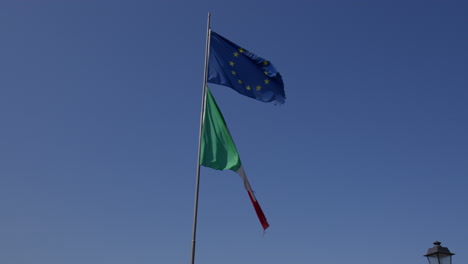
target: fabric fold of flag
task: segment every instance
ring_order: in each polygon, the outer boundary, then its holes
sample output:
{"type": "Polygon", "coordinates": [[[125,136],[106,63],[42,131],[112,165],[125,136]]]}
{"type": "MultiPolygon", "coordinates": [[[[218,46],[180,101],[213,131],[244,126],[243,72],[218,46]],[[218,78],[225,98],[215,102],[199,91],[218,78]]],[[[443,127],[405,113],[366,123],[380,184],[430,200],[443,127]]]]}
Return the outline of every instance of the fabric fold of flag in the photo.
{"type": "Polygon", "coordinates": [[[208,82],[229,87],[246,96],[265,102],[273,102],[283,104],[285,100],[284,84],[281,75],[275,68],[271,62],[254,54],[230,41],[211,30],[210,45],[210,52],[208,68],[208,82]]]}
{"type": "Polygon", "coordinates": [[[207,87],[205,106],[205,112],[203,125],[200,159],[200,165],[218,170],[232,170],[239,174],[243,181],[244,186],[248,193],[260,222],[264,230],[270,227],[259,203],[254,194],[241,163],[239,155],[225,121],[209,89],[207,87]]]}

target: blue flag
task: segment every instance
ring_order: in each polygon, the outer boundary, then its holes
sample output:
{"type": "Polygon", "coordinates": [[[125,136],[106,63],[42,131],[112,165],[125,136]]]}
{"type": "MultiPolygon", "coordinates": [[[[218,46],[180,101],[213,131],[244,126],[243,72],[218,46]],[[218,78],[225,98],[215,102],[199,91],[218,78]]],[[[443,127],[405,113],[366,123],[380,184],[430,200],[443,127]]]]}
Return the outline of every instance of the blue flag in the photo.
{"type": "Polygon", "coordinates": [[[212,31],[211,33],[208,78],[208,82],[225,86],[232,88],[241,94],[265,102],[273,102],[281,104],[285,102],[285,96],[283,80],[280,74],[270,62],[242,48],[230,41],[212,31]]]}

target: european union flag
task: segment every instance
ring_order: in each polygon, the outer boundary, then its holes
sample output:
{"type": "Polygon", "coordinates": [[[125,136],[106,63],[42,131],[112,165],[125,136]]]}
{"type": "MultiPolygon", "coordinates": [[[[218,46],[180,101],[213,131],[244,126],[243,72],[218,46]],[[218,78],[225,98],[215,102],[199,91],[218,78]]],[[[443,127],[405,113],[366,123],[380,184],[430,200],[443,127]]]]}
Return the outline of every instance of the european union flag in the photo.
{"type": "Polygon", "coordinates": [[[283,80],[280,74],[270,62],[240,47],[232,42],[212,31],[211,33],[208,78],[208,82],[226,86],[232,88],[241,94],[265,102],[275,102],[281,104],[285,102],[285,96],[283,80]]]}

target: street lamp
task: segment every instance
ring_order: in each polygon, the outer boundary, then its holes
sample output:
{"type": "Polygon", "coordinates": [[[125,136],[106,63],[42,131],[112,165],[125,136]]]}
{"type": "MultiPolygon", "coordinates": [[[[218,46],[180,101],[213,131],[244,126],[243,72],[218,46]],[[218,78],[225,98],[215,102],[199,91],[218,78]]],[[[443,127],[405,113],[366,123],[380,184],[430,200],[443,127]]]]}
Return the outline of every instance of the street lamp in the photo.
{"type": "Polygon", "coordinates": [[[452,256],[455,253],[451,253],[449,249],[447,247],[443,247],[441,246],[441,242],[437,241],[435,241],[433,247],[428,249],[426,256],[429,262],[429,264],[451,264],[452,256]]]}

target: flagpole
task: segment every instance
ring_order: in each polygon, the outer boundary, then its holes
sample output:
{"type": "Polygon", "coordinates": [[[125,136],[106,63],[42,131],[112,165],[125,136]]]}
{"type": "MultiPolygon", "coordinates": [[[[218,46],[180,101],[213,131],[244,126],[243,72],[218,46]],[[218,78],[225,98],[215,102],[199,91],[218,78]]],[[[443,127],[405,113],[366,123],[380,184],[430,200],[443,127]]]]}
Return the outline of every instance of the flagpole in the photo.
{"type": "Polygon", "coordinates": [[[205,55],[204,68],[204,73],[202,93],[202,101],[200,119],[199,137],[198,148],[197,166],[196,177],[195,192],[194,205],[193,228],[191,250],[191,264],[194,264],[195,260],[196,233],[197,229],[198,200],[199,194],[200,173],[200,169],[201,147],[202,137],[203,125],[205,109],[206,93],[206,89],[208,69],[209,52],[210,44],[210,35],[211,31],[210,26],[210,18],[211,14],[208,12],[207,22],[206,43],[205,55]]]}

